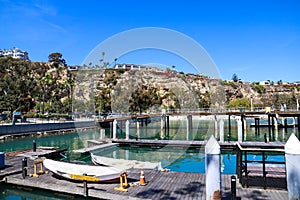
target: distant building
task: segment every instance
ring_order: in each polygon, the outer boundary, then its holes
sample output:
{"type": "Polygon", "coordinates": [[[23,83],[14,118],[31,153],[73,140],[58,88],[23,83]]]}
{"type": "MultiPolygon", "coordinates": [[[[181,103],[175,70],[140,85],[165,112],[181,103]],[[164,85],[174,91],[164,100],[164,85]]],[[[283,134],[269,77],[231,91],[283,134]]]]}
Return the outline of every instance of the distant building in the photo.
{"type": "Polygon", "coordinates": [[[24,51],[21,50],[17,48],[14,48],[9,50],[3,49],[2,51],[0,48],[0,57],[11,57],[16,59],[20,59],[27,60],[29,61],[28,52],[24,51]]]}
{"type": "Polygon", "coordinates": [[[67,70],[72,71],[76,71],[80,69],[80,66],[76,65],[74,66],[67,66],[67,70]]]}
{"type": "Polygon", "coordinates": [[[149,70],[153,69],[153,67],[140,65],[134,64],[117,64],[113,67],[116,69],[120,69],[135,70],[149,70]]]}
{"type": "Polygon", "coordinates": [[[270,85],[270,81],[261,81],[260,80],[259,85],[270,85]]]}

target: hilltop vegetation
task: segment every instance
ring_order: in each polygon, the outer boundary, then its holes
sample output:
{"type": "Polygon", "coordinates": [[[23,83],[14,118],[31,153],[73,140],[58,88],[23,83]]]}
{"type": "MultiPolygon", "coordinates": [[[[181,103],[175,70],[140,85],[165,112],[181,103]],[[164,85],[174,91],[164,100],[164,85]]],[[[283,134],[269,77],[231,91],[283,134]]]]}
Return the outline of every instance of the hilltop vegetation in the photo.
{"type": "Polygon", "coordinates": [[[211,79],[202,75],[178,73],[171,70],[165,71],[153,68],[153,70],[139,70],[109,69],[103,68],[99,69],[72,71],[67,70],[66,63],[61,54],[57,53],[49,54],[49,62],[32,62],[9,58],[0,58],[0,112],[7,111],[11,112],[18,111],[25,113],[30,111],[37,110],[41,113],[70,113],[72,110],[76,112],[95,112],[108,113],[112,112],[127,113],[159,112],[163,109],[187,109],[210,108],[250,108],[252,100],[253,107],[261,107],[272,106],[278,108],[284,103],[289,107],[296,107],[296,101],[300,96],[300,90],[299,86],[284,85],[260,85],[253,83],[243,83],[237,80],[231,81],[225,81],[217,79],[211,79]]]}
{"type": "Polygon", "coordinates": [[[65,106],[71,103],[67,101],[67,98],[71,93],[72,80],[65,66],[60,63],[55,61],[47,63],[25,61],[21,59],[14,59],[9,57],[5,57],[0,59],[0,110],[14,112],[14,111],[27,112],[34,109],[43,112],[45,111],[54,113],[57,112],[64,113],[70,111],[70,106],[65,106]]]}

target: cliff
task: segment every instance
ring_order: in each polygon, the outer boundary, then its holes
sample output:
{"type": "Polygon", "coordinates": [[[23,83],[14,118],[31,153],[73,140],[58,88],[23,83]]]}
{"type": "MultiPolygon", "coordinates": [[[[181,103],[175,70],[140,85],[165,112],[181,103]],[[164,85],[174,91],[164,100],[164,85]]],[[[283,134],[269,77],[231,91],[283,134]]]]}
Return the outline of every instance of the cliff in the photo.
{"type": "Polygon", "coordinates": [[[77,78],[75,93],[75,99],[84,103],[85,109],[93,104],[96,110],[103,112],[123,112],[127,113],[158,112],[163,108],[172,109],[186,109],[209,108],[242,107],[249,107],[252,100],[253,106],[258,107],[272,106],[278,108],[284,103],[291,107],[296,107],[296,101],[300,96],[300,86],[271,85],[263,86],[255,84],[229,81],[225,81],[217,79],[213,79],[200,75],[171,72],[166,72],[158,69],[148,70],[125,70],[104,69],[92,71],[83,70],[77,78]],[[85,104],[94,100],[90,98],[94,94],[96,96],[93,103],[85,104]]]}

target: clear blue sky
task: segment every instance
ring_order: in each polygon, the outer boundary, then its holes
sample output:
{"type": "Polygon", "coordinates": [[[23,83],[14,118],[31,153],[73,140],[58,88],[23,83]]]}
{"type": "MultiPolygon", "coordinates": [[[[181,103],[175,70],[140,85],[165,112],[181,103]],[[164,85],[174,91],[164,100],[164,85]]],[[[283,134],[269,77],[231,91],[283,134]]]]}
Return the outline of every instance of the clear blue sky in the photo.
{"type": "MultiPolygon", "coordinates": [[[[178,31],[196,40],[209,54],[217,66],[223,79],[230,80],[235,72],[241,80],[250,81],[271,80],[296,81],[300,80],[300,1],[296,0],[240,0],[233,1],[229,0],[185,1],[129,1],[71,0],[36,0],[0,0],[0,18],[1,22],[0,41],[0,49],[7,49],[15,47],[28,51],[31,61],[46,61],[49,54],[53,52],[61,52],[69,65],[81,64],[90,51],[101,42],[115,34],[134,28],[149,27],[161,27],[178,31]]],[[[193,72],[193,68],[183,61],[175,58],[164,52],[154,51],[132,53],[119,60],[119,62],[142,63],[160,63],[170,66],[175,65],[178,71],[193,72]]]]}

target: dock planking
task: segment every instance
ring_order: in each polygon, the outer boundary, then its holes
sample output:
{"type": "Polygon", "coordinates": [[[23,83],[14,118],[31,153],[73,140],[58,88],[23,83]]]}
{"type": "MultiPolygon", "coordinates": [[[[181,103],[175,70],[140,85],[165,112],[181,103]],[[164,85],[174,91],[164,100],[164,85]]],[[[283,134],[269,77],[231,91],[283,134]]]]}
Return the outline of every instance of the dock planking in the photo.
{"type": "MultiPolygon", "coordinates": [[[[133,147],[147,146],[156,148],[167,147],[173,147],[186,149],[187,148],[197,148],[204,149],[205,145],[206,145],[206,141],[196,141],[174,140],[160,140],[138,139],[140,140],[132,139],[115,139],[107,138],[98,141],[94,141],[90,140],[88,145],[94,146],[92,145],[97,145],[100,141],[104,143],[116,143],[121,145],[125,145],[133,147]]],[[[270,142],[266,143],[262,142],[243,142],[239,144],[245,148],[254,148],[275,149],[279,149],[283,151],[284,151],[284,147],[285,143],[283,142],[270,142]]],[[[232,150],[232,151],[236,149],[237,143],[236,141],[231,141],[229,142],[219,142],[222,151],[223,150],[232,150]]]]}
{"type": "MultiPolygon", "coordinates": [[[[151,170],[145,170],[145,178],[148,184],[145,186],[136,186],[128,188],[128,192],[123,192],[114,190],[115,187],[119,187],[119,183],[88,183],[89,192],[88,190],[89,197],[100,199],[166,199],[205,199],[205,174],[195,173],[171,172],[167,172],[151,170]]],[[[47,190],[75,197],[84,195],[83,182],[72,182],[64,179],[60,179],[52,175],[52,173],[42,175],[38,178],[28,176],[24,179],[22,178],[21,167],[22,156],[15,155],[6,157],[6,168],[0,171],[0,176],[2,180],[5,177],[7,184],[11,184],[20,187],[29,188],[34,191],[43,190],[47,190]]],[[[241,185],[237,184],[237,197],[244,199],[274,199],[272,200],[288,199],[287,190],[264,190],[252,188],[242,188],[241,185]]],[[[223,199],[231,199],[230,186],[230,181],[231,175],[222,175],[222,187],[223,199]]],[[[131,183],[139,182],[140,170],[137,169],[133,169],[128,172],[128,181],[131,183]]],[[[34,160],[28,159],[28,174],[33,172],[33,164],[34,160]]]]}

